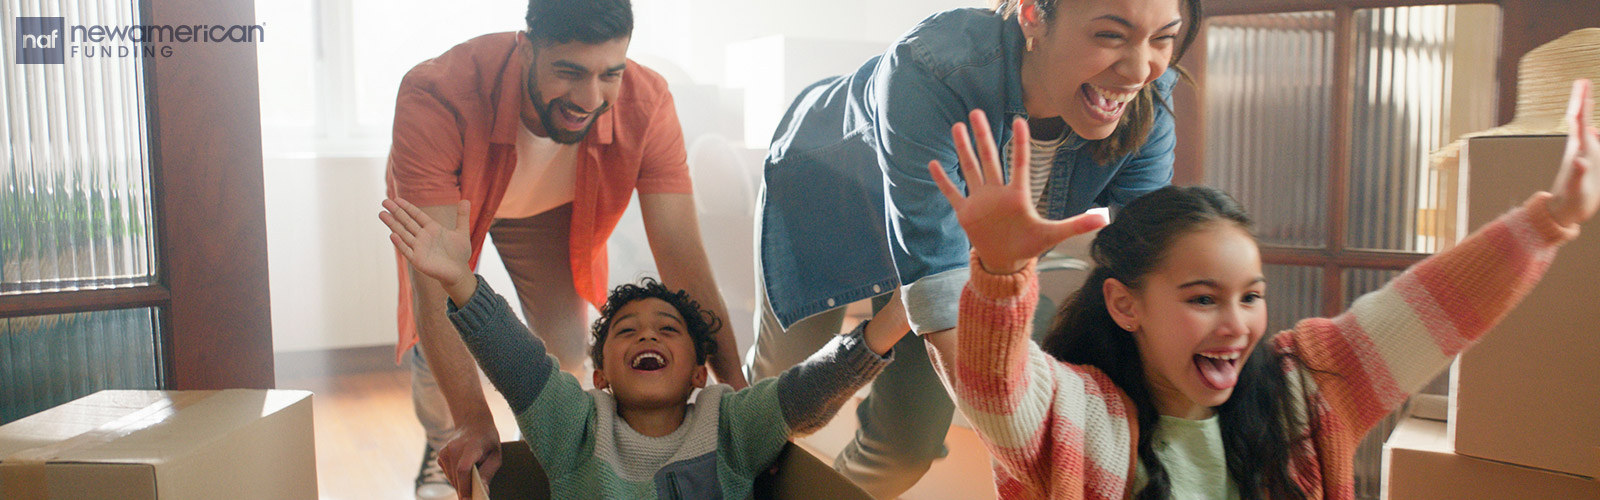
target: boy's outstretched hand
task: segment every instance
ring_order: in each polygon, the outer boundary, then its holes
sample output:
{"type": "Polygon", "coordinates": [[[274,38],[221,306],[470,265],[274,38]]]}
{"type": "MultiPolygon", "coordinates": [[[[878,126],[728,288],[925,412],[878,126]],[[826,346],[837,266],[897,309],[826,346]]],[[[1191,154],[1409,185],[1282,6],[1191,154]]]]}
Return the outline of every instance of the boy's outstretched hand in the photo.
{"type": "Polygon", "coordinates": [[[966,182],[968,195],[964,196],[946,174],[937,159],[929,163],[930,173],[953,208],[984,271],[996,274],[1010,274],[1022,269],[1029,262],[1067,238],[1097,229],[1107,224],[1100,215],[1085,214],[1058,221],[1045,220],[1037,214],[1031,195],[1029,173],[1029,131],[1025,119],[1017,118],[1014,122],[1011,183],[1006,183],[997,147],[983,110],[973,110],[969,116],[975,130],[978,151],[974,152],[965,124],[957,123],[951,128],[961,170],[966,182]]]}
{"type": "Polygon", "coordinates": [[[1566,119],[1569,129],[1567,145],[1560,169],[1551,190],[1554,195],[1547,204],[1555,221],[1568,226],[1582,223],[1594,215],[1600,208],[1600,173],[1594,172],[1600,165],[1600,131],[1588,126],[1592,113],[1592,84],[1589,80],[1582,79],[1574,81],[1566,119]]]}
{"type": "Polygon", "coordinates": [[[379,213],[379,217],[391,230],[390,240],[416,270],[440,282],[444,289],[457,304],[464,304],[475,290],[477,284],[468,262],[471,252],[468,229],[469,200],[462,200],[457,205],[455,230],[446,229],[421,209],[403,199],[396,198],[381,202],[385,210],[379,213]]]}

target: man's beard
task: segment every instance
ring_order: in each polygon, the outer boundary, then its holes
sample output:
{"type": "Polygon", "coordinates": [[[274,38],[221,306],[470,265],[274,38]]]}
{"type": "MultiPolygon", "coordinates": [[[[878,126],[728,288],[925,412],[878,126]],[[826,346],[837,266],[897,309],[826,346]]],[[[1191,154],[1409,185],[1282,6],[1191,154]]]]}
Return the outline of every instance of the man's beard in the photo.
{"type": "Polygon", "coordinates": [[[589,118],[583,128],[578,130],[567,130],[557,125],[558,121],[552,116],[558,106],[570,109],[583,109],[564,98],[560,98],[545,102],[540,92],[530,90],[530,99],[533,104],[541,123],[552,141],[561,144],[576,144],[582,141],[599,117],[609,109],[609,102],[603,103],[599,108],[588,114],[589,118]]]}

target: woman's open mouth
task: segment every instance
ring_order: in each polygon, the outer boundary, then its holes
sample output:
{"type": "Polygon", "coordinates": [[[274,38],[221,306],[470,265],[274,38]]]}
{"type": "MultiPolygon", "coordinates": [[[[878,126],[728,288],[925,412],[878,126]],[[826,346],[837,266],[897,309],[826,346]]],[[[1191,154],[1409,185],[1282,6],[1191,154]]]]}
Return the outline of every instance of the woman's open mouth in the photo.
{"type": "Polygon", "coordinates": [[[1092,119],[1106,123],[1114,123],[1119,120],[1126,109],[1127,103],[1137,96],[1138,90],[1129,91],[1113,90],[1091,84],[1085,82],[1080,89],[1088,116],[1092,119]]]}

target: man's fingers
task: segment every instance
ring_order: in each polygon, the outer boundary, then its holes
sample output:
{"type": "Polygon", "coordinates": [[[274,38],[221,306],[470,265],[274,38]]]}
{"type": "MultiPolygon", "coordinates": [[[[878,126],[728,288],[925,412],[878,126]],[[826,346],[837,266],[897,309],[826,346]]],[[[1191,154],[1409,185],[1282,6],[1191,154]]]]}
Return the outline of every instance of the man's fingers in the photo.
{"type": "Polygon", "coordinates": [[[492,481],[492,477],[497,473],[502,464],[502,456],[498,453],[492,453],[479,464],[479,469],[481,477],[486,485],[492,481]]]}
{"type": "Polygon", "coordinates": [[[936,183],[939,189],[953,208],[959,211],[960,206],[963,201],[963,196],[959,190],[948,177],[943,170],[941,164],[936,160],[932,160],[929,164],[930,175],[936,183]]]}
{"type": "Polygon", "coordinates": [[[451,476],[452,485],[463,498],[470,498],[471,494],[470,490],[471,486],[471,471],[474,464],[475,466],[475,460],[467,460],[464,455],[462,459],[457,461],[451,469],[446,469],[452,471],[451,476]]]}

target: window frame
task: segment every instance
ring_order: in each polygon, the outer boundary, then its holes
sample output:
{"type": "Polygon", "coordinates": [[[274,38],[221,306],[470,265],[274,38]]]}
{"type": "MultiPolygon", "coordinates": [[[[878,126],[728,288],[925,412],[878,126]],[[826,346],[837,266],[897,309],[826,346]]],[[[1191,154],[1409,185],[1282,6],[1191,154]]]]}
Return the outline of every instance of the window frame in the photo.
{"type": "MultiPolygon", "coordinates": [[[[1499,123],[1511,120],[1516,100],[1516,63],[1527,51],[1571,30],[1587,27],[1585,20],[1600,17],[1600,4],[1577,8],[1554,0],[1209,0],[1206,4],[1206,17],[1318,11],[1333,11],[1335,18],[1333,121],[1328,164],[1326,238],[1320,249],[1263,244],[1260,249],[1263,264],[1316,267],[1322,269],[1320,314],[1330,317],[1346,309],[1345,269],[1404,270],[1432,254],[1426,253],[1349,248],[1346,244],[1350,191],[1351,153],[1353,145],[1351,116],[1355,100],[1355,12],[1362,9],[1421,6],[1484,4],[1500,6],[1502,29],[1497,75],[1499,123]],[[1587,16],[1573,9],[1592,11],[1587,16]]],[[[1174,185],[1197,185],[1205,182],[1205,126],[1204,103],[1206,29],[1202,29],[1182,63],[1196,85],[1180,87],[1174,98],[1176,109],[1193,111],[1176,113],[1179,141],[1175,153],[1174,185]]]]}
{"type": "MultiPolygon", "coordinates": [[[[159,311],[159,387],[171,390],[274,387],[274,373],[267,271],[259,91],[255,44],[223,43],[185,43],[180,57],[144,59],[146,120],[157,259],[155,284],[137,287],[0,296],[0,318],[154,307],[159,311]]],[[[138,0],[142,24],[252,24],[255,17],[253,0],[138,0]]]]}

